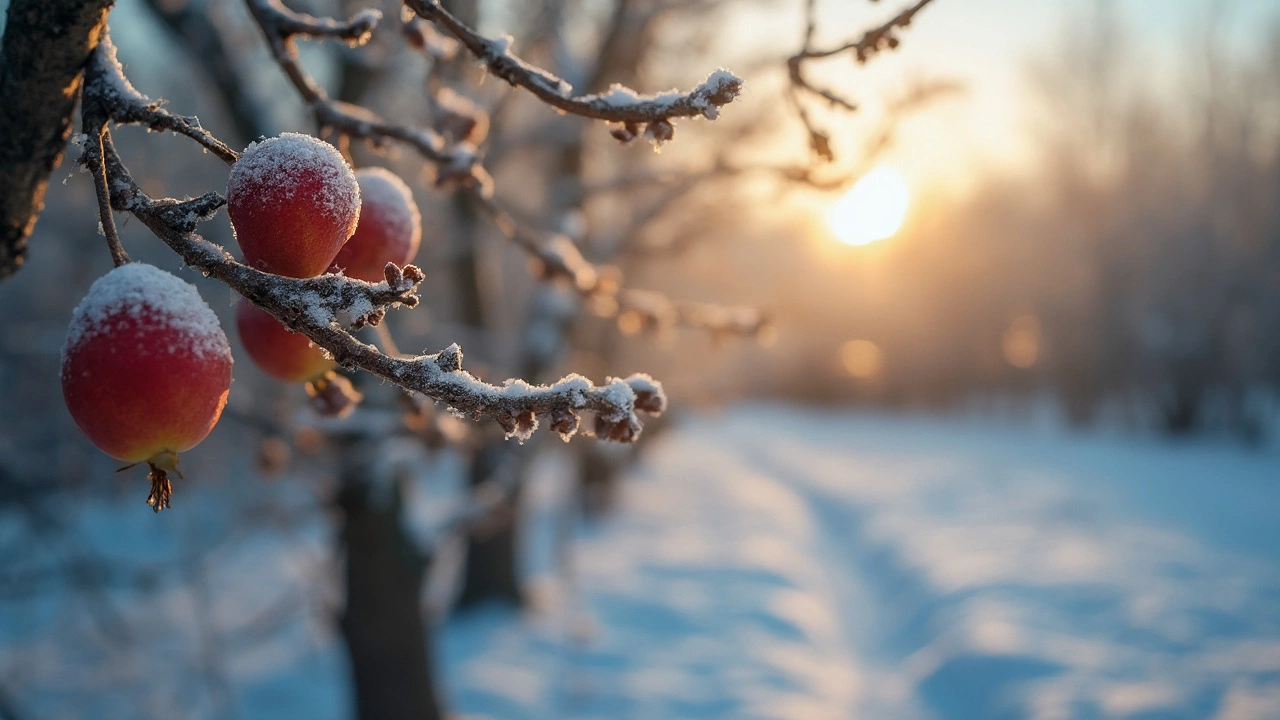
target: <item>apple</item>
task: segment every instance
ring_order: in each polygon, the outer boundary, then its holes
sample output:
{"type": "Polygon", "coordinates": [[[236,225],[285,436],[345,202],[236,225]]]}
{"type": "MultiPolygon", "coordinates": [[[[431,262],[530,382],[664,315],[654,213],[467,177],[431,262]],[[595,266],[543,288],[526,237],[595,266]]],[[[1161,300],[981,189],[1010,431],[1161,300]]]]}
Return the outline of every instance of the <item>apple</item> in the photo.
{"type": "Polygon", "coordinates": [[[165,471],[176,472],[177,455],[201,442],[215,426],[227,401],[231,379],[232,359],[229,344],[217,318],[193,285],[153,266],[135,262],[123,264],[95,281],[73,313],[67,338],[62,351],[61,382],[66,405],[75,423],[96,447],[112,457],[130,464],[146,462],[151,466],[153,487],[148,502],[157,512],[167,506],[171,490],[165,471]]]}
{"type": "Polygon", "coordinates": [[[251,144],[232,167],[227,187],[227,207],[236,237],[246,263],[260,270],[290,277],[312,277],[323,273],[355,230],[360,212],[360,190],[354,174],[340,153],[331,145],[311,136],[295,133],[284,134],[251,144]]]}
{"type": "Polygon", "coordinates": [[[356,171],[355,176],[359,184],[361,201],[359,220],[354,233],[332,262],[349,276],[372,282],[384,280],[384,268],[389,261],[401,267],[413,259],[419,247],[421,236],[421,216],[410,189],[398,176],[383,168],[373,167],[356,171]]]}

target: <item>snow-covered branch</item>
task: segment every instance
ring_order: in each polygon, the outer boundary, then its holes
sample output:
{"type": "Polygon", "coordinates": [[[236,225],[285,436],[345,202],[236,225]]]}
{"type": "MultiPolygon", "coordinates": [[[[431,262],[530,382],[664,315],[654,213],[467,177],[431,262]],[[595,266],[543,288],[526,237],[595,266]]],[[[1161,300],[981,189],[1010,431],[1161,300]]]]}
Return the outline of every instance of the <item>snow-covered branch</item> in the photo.
{"type": "Polygon", "coordinates": [[[198,120],[173,114],[164,109],[161,101],[153,101],[135,89],[125,75],[118,59],[116,49],[109,35],[103,33],[97,48],[88,61],[95,71],[85,75],[84,95],[95,99],[91,106],[86,106],[81,112],[101,115],[101,117],[88,117],[88,122],[95,124],[105,124],[107,119],[123,124],[138,124],[157,131],[167,130],[181,134],[195,141],[228,164],[236,162],[239,154],[200,126],[198,120]]]}
{"type": "MultiPolygon", "coordinates": [[[[494,223],[503,235],[538,261],[543,279],[562,280],[585,297],[606,299],[596,307],[623,307],[614,297],[620,288],[617,278],[586,260],[571,240],[558,234],[547,237],[523,229],[493,198],[491,178],[478,161],[474,147],[464,142],[447,148],[442,137],[431,130],[390,124],[364,108],[332,101],[299,64],[293,37],[292,29],[304,23],[313,28],[344,27],[356,24],[355,18],[345,23],[319,20],[291,12],[274,0],[245,0],[271,46],[274,58],[312,109],[320,125],[327,126],[349,136],[371,139],[386,138],[404,141],[416,147],[426,159],[437,164],[437,183],[458,182],[469,192],[478,209],[494,223]]],[[[633,117],[646,117],[657,123],[684,114],[688,102],[699,103],[706,97],[709,109],[698,113],[713,117],[717,104],[721,91],[736,94],[742,83],[727,73],[712,76],[719,90],[711,91],[706,83],[683,99],[665,96],[647,104],[641,103],[639,112],[650,113],[661,106],[679,110],[665,115],[611,115],[600,118],[634,124],[633,117]]],[[[419,3],[407,2],[420,18],[437,22],[470,48],[469,38],[478,43],[489,43],[433,3],[431,12],[417,10],[419,3]],[[448,16],[452,25],[437,18],[448,16]]],[[[643,327],[664,327],[670,324],[662,317],[648,314],[649,305],[630,310],[643,320],[643,327]]],[[[718,333],[729,332],[740,325],[718,323],[708,326],[692,321],[678,324],[705,328],[718,333]]],[[[504,55],[530,72],[544,73],[511,55],[504,55]]],[[[612,94],[635,96],[630,90],[615,88],[612,94]]],[[[759,327],[748,327],[740,332],[754,334],[759,327]]],[[[654,137],[658,140],[670,139],[668,134],[654,137]]],[[[315,30],[308,35],[326,35],[315,30]]]]}
{"type": "Polygon", "coordinates": [[[511,38],[507,36],[494,39],[484,37],[444,9],[437,0],[404,0],[405,5],[422,18],[431,21],[462,43],[490,74],[516,87],[523,88],[545,103],[562,112],[618,124],[622,132],[614,132],[617,138],[627,140],[643,134],[658,143],[669,140],[673,131],[671,119],[685,117],[717,118],[720,109],[737,98],[743,88],[743,80],[727,70],[719,69],[710,74],[701,84],[686,92],[675,90],[654,95],[643,95],[617,84],[604,93],[574,96],[572,86],[561,78],[520,58],[510,51],[511,38]]]}
{"type": "Polygon", "coordinates": [[[294,38],[299,35],[311,37],[332,37],[356,46],[365,42],[381,16],[376,10],[365,10],[346,21],[316,18],[291,11],[277,0],[245,0],[248,9],[263,32],[275,61],[285,72],[291,83],[310,107],[320,125],[348,137],[364,139],[376,145],[391,139],[407,144],[437,167],[438,184],[459,183],[488,195],[492,182],[478,160],[474,147],[465,143],[449,146],[439,134],[430,129],[394,123],[363,107],[331,99],[320,85],[301,67],[294,38]]]}

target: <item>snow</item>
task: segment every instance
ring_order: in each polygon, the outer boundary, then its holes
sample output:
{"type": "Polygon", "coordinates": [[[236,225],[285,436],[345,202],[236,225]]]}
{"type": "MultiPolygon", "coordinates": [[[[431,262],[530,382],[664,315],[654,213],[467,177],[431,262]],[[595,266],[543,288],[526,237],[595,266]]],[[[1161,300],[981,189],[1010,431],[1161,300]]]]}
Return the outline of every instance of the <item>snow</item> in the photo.
{"type": "MultiPolygon", "coordinates": [[[[643,450],[641,466],[624,480],[616,512],[600,521],[570,526],[571,545],[560,548],[570,454],[542,454],[527,492],[524,563],[531,573],[535,608],[520,614],[487,608],[448,619],[438,630],[436,654],[451,711],[466,719],[565,718],[856,718],[906,720],[1102,718],[1274,720],[1280,711],[1280,453],[1202,442],[1180,445],[1031,426],[1008,428],[978,422],[735,404],[710,417],[685,418],[643,450]]],[[[101,603],[66,589],[35,595],[0,595],[0,670],[7,692],[32,717],[189,717],[300,717],[335,720],[351,717],[348,670],[332,619],[340,606],[333,533],[312,475],[264,483],[215,436],[191,453],[177,522],[158,523],[129,492],[112,502],[81,500],[60,509],[60,521],[80,543],[63,546],[43,538],[25,561],[36,569],[90,549],[89,560],[135,560],[158,570],[151,591],[118,578],[100,592],[120,618],[84,609],[101,603]],[[218,708],[199,680],[211,656],[201,621],[223,630],[230,707],[218,708]],[[186,577],[202,576],[216,612],[202,618],[186,577]],[[123,620],[152,631],[121,644],[103,635],[123,620]],[[246,498],[276,511],[246,515],[246,498]],[[199,470],[202,452],[223,477],[199,470]],[[282,530],[266,519],[291,518],[282,530]]],[[[457,509],[466,468],[450,452],[427,464],[408,446],[387,449],[387,462],[417,471],[405,495],[414,532],[426,538],[457,509]]],[[[0,540],[21,540],[18,508],[0,506],[0,540]]],[[[455,547],[442,549],[437,579],[458,563],[455,547]]],[[[445,581],[425,593],[434,604],[447,594],[445,581]]]]}
{"type": "Polygon", "coordinates": [[[111,71],[98,74],[95,79],[97,92],[108,101],[129,103],[145,105],[151,102],[148,98],[134,88],[125,75],[123,67],[118,58],[117,51],[109,35],[104,33],[100,39],[96,50],[100,60],[106,64],[111,71]]]}
{"type": "Polygon", "coordinates": [[[62,351],[64,357],[84,341],[100,334],[112,332],[112,324],[124,316],[151,326],[167,327],[173,330],[176,340],[180,340],[196,356],[221,355],[231,358],[230,346],[215,314],[194,286],[169,273],[147,264],[132,262],[115,268],[95,281],[74,311],[62,351]]]}
{"type": "Polygon", "coordinates": [[[266,195],[276,198],[293,198],[298,190],[300,176],[318,178],[319,190],[313,197],[327,215],[343,224],[358,215],[361,200],[360,187],[353,172],[339,152],[331,145],[317,138],[305,134],[286,132],[278,136],[250,144],[232,168],[228,182],[227,201],[232,205],[266,195]]]}
{"type": "Polygon", "coordinates": [[[718,114],[718,106],[734,100],[741,90],[744,80],[727,70],[720,68],[713,72],[700,84],[686,93],[677,89],[650,95],[642,95],[625,86],[615,83],[605,92],[580,98],[583,102],[595,102],[612,109],[626,109],[641,106],[652,109],[656,117],[663,117],[673,109],[677,103],[687,100],[693,107],[701,111],[706,118],[714,120],[718,114]]]}
{"type": "MultiPolygon", "coordinates": [[[[776,717],[934,719],[1184,717],[1261,720],[1280,717],[1280,527],[1280,455],[1205,445],[1184,446],[958,424],[950,421],[814,412],[751,405],[684,425],[655,443],[642,469],[625,486],[617,515],[581,532],[572,549],[572,571],[543,570],[540,612],[522,621],[492,610],[451,620],[442,633],[447,686],[462,715],[487,718],[776,717]]],[[[534,490],[533,546],[567,488],[546,472],[534,490]]]]}

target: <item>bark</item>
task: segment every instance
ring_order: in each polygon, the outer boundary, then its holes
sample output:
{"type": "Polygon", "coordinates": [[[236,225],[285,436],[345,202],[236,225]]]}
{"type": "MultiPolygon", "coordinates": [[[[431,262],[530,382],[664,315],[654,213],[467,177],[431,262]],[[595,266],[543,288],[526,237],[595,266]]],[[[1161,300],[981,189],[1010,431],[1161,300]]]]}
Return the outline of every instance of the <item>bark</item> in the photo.
{"type": "Polygon", "coordinates": [[[80,88],[82,67],[103,32],[113,0],[11,0],[0,55],[0,281],[16,273],[25,259],[29,237],[43,206],[49,175],[60,160],[72,127],[73,114],[80,88]]]}
{"type": "Polygon", "coordinates": [[[389,498],[373,498],[365,474],[369,469],[360,447],[346,447],[341,450],[344,466],[338,505],[344,513],[341,538],[346,561],[346,605],[340,624],[348,650],[354,681],[357,716],[358,720],[434,720],[443,716],[441,705],[433,680],[434,675],[429,624],[425,620],[421,601],[423,585],[430,561],[409,539],[402,525],[400,497],[398,487],[389,498]]]}

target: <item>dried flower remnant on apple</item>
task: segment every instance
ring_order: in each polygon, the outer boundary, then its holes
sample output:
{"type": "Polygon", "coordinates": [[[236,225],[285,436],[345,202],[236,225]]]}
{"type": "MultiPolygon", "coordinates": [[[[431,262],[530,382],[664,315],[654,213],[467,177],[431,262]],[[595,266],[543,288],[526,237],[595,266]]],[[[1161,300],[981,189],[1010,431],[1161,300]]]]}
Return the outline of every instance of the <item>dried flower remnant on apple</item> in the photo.
{"type": "Polygon", "coordinates": [[[151,491],[147,503],[157,512],[168,507],[172,489],[168,474],[177,472],[178,455],[200,443],[217,423],[229,393],[232,362],[230,347],[216,316],[191,284],[152,266],[136,262],[124,264],[96,280],[74,311],[62,352],[61,381],[66,406],[77,425],[97,448],[130,466],[145,462],[150,466],[151,491]]]}

